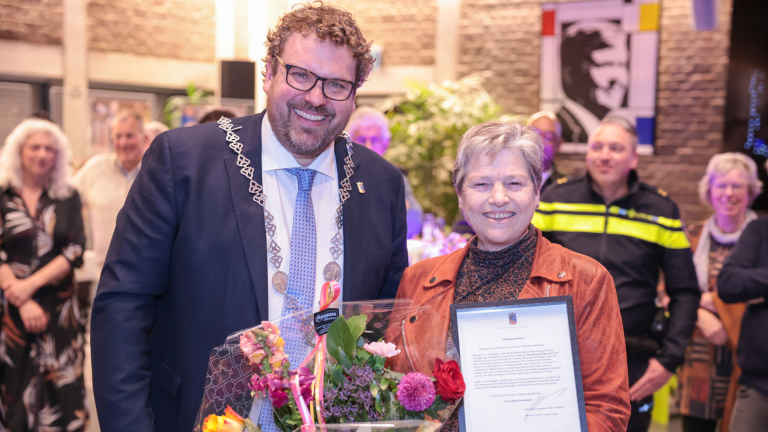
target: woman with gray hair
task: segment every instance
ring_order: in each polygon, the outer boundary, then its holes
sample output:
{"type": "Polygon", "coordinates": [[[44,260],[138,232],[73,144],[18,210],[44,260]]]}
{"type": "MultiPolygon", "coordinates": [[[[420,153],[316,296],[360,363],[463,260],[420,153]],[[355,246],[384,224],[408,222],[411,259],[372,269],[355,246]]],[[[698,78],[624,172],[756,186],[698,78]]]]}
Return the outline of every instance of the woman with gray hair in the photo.
{"type": "Polygon", "coordinates": [[[88,417],[84,404],[83,351],[85,319],[79,305],[73,278],[73,269],[82,265],[82,256],[85,240],[80,200],[72,185],[69,163],[70,151],[66,137],[56,125],[44,120],[31,119],[20,123],[7,138],[0,160],[0,286],[2,290],[2,329],[0,333],[0,386],[4,408],[0,422],[0,430],[24,431],[33,430],[54,430],[83,431],[88,417]]]}
{"type": "Polygon", "coordinates": [[[734,369],[735,360],[733,353],[739,338],[740,328],[745,307],[743,303],[727,305],[718,298],[716,282],[719,272],[748,223],[756,219],[756,214],[748,207],[761,192],[762,183],[758,178],[756,163],[746,155],[739,153],[724,153],[713,156],[710,161],[705,174],[699,183],[699,195],[702,202],[713,208],[714,214],[706,221],[690,225],[687,229],[694,253],[693,258],[701,295],[696,328],[690,343],[685,352],[685,360],[679,371],[679,387],[677,395],[683,419],[683,432],[715,431],[718,419],[723,419],[723,424],[728,424],[732,407],[735,400],[739,371],[734,369]]]}
{"type": "MultiPolygon", "coordinates": [[[[534,129],[516,123],[490,122],[472,127],[462,138],[455,163],[453,177],[460,208],[476,234],[463,249],[451,254],[421,261],[405,270],[396,298],[410,299],[417,305],[431,306],[429,314],[414,315],[389,327],[388,339],[405,349],[390,362],[393,369],[400,372],[416,371],[430,374],[436,358],[451,350],[452,343],[449,330],[451,304],[572,295],[573,299],[588,427],[590,431],[626,431],[630,410],[625,347],[617,297],[612,278],[606,269],[594,260],[551,243],[530,223],[539,202],[539,192],[542,179],[542,144],[540,136],[534,129]],[[416,357],[403,341],[416,341],[431,348],[416,357]]],[[[459,430],[455,415],[445,427],[446,432],[459,430]]]]}

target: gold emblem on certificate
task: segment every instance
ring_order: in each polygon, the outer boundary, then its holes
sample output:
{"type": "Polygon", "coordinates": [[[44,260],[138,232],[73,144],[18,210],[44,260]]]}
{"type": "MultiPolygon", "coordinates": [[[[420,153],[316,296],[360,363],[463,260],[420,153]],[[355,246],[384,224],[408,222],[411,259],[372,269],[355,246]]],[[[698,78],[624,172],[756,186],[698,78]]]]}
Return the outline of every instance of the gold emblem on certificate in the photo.
{"type": "Polygon", "coordinates": [[[330,262],[324,267],[323,272],[324,279],[326,282],[335,281],[339,281],[341,277],[341,268],[339,264],[335,262],[330,262]]]}

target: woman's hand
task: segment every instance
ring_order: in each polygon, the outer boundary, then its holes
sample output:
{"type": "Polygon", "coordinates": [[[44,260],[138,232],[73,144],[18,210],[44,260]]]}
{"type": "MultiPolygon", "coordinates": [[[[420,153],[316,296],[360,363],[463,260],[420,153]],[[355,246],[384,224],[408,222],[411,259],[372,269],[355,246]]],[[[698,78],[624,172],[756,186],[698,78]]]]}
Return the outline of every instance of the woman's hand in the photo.
{"type": "Polygon", "coordinates": [[[5,293],[5,297],[15,306],[20,308],[21,305],[32,297],[32,295],[36,292],[37,288],[30,279],[13,279],[7,283],[7,286],[3,287],[5,293]]]}
{"type": "Polygon", "coordinates": [[[712,293],[708,292],[702,294],[700,302],[700,308],[703,308],[713,313],[718,313],[717,309],[713,301],[712,293]]]}
{"type": "Polygon", "coordinates": [[[49,318],[47,314],[38,303],[33,300],[28,300],[19,307],[20,316],[28,333],[37,334],[42,333],[47,327],[49,318]]]}
{"type": "Polygon", "coordinates": [[[725,345],[727,341],[727,334],[722,323],[714,314],[703,308],[698,308],[698,314],[697,327],[701,330],[705,337],[712,343],[719,346],[725,345]]]}

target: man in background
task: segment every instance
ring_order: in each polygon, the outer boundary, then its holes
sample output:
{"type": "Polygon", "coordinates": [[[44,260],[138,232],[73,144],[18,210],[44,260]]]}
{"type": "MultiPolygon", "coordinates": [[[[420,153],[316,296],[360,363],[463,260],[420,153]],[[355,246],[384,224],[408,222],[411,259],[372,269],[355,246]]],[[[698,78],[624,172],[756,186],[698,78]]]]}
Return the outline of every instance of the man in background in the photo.
{"type": "Polygon", "coordinates": [[[684,231],[678,208],[663,190],[641,183],[635,170],[639,161],[637,151],[638,137],[632,124],[624,118],[610,116],[605,118],[589,139],[586,161],[588,172],[587,176],[558,183],[544,192],[533,222],[548,240],[597,260],[609,271],[615,282],[625,334],[632,411],[627,432],[645,432],[649,427],[653,402],[653,393],[665,385],[677,367],[683,362],[685,349],[691,338],[696,322],[700,296],[689,242],[684,231]],[[658,330],[657,324],[660,310],[655,303],[660,269],[664,274],[667,293],[671,299],[666,333],[658,330]]]}
{"type": "MultiPolygon", "coordinates": [[[[389,147],[391,135],[387,118],[379,111],[370,107],[360,107],[352,114],[345,130],[350,134],[352,141],[361,144],[383,156],[389,147]]],[[[401,169],[404,178],[407,215],[407,238],[412,238],[421,233],[423,209],[416,199],[406,173],[401,169]]]]}
{"type": "Polygon", "coordinates": [[[111,238],[115,228],[117,215],[124,203],[129,190],[140,169],[142,156],[151,143],[145,132],[143,119],[138,112],[127,110],[117,114],[110,123],[110,136],[115,152],[97,155],[88,160],[75,176],[75,183],[83,202],[86,231],[99,273],[105,259],[111,238]]]}
{"type": "Polygon", "coordinates": [[[557,118],[552,112],[546,111],[541,111],[534,114],[526,120],[526,125],[533,127],[538,131],[542,139],[544,145],[543,172],[543,180],[541,190],[542,193],[552,185],[556,183],[565,176],[557,170],[553,160],[559,151],[562,144],[562,127],[557,118]]]}

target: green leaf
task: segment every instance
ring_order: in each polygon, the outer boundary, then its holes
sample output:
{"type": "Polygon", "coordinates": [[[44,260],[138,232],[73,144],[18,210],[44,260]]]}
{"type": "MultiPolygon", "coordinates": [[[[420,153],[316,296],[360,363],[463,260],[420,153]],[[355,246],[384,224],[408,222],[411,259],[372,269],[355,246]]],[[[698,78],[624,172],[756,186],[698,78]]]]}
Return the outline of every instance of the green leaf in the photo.
{"type": "Polygon", "coordinates": [[[383,412],[381,400],[381,394],[376,394],[375,399],[375,407],[377,411],[377,412],[381,413],[383,412]]]}
{"type": "Polygon", "coordinates": [[[352,368],[352,364],[349,358],[343,350],[339,351],[339,360],[338,358],[339,364],[340,364],[347,370],[351,369],[352,368]]]}
{"type": "Polygon", "coordinates": [[[358,338],[357,343],[357,348],[363,348],[363,347],[365,344],[365,340],[362,336],[358,338]]]}
{"type": "Polygon", "coordinates": [[[368,359],[371,355],[371,354],[366,351],[362,349],[356,352],[356,364],[364,364],[368,359]]]}
{"type": "Polygon", "coordinates": [[[337,364],[332,368],[330,370],[330,376],[333,382],[336,386],[340,386],[346,381],[344,375],[343,376],[343,371],[341,366],[337,364]]]}
{"type": "Polygon", "coordinates": [[[327,334],[327,346],[329,355],[340,362],[339,353],[342,349],[347,356],[348,359],[353,358],[354,354],[356,338],[352,338],[349,325],[342,315],[332,323],[327,334]]]}
{"type": "Polygon", "coordinates": [[[359,315],[350,318],[347,322],[349,326],[352,337],[354,342],[357,342],[365,330],[367,319],[367,315],[359,315]]]}
{"type": "Polygon", "coordinates": [[[379,384],[382,390],[386,390],[388,385],[389,385],[390,380],[388,377],[384,376],[381,379],[380,384],[379,384]]]}
{"type": "Polygon", "coordinates": [[[248,432],[263,432],[261,428],[256,425],[249,419],[244,419],[244,423],[248,432]]]}
{"type": "Polygon", "coordinates": [[[370,391],[372,396],[376,397],[379,393],[379,389],[375,382],[371,382],[370,387],[370,391]]]}

